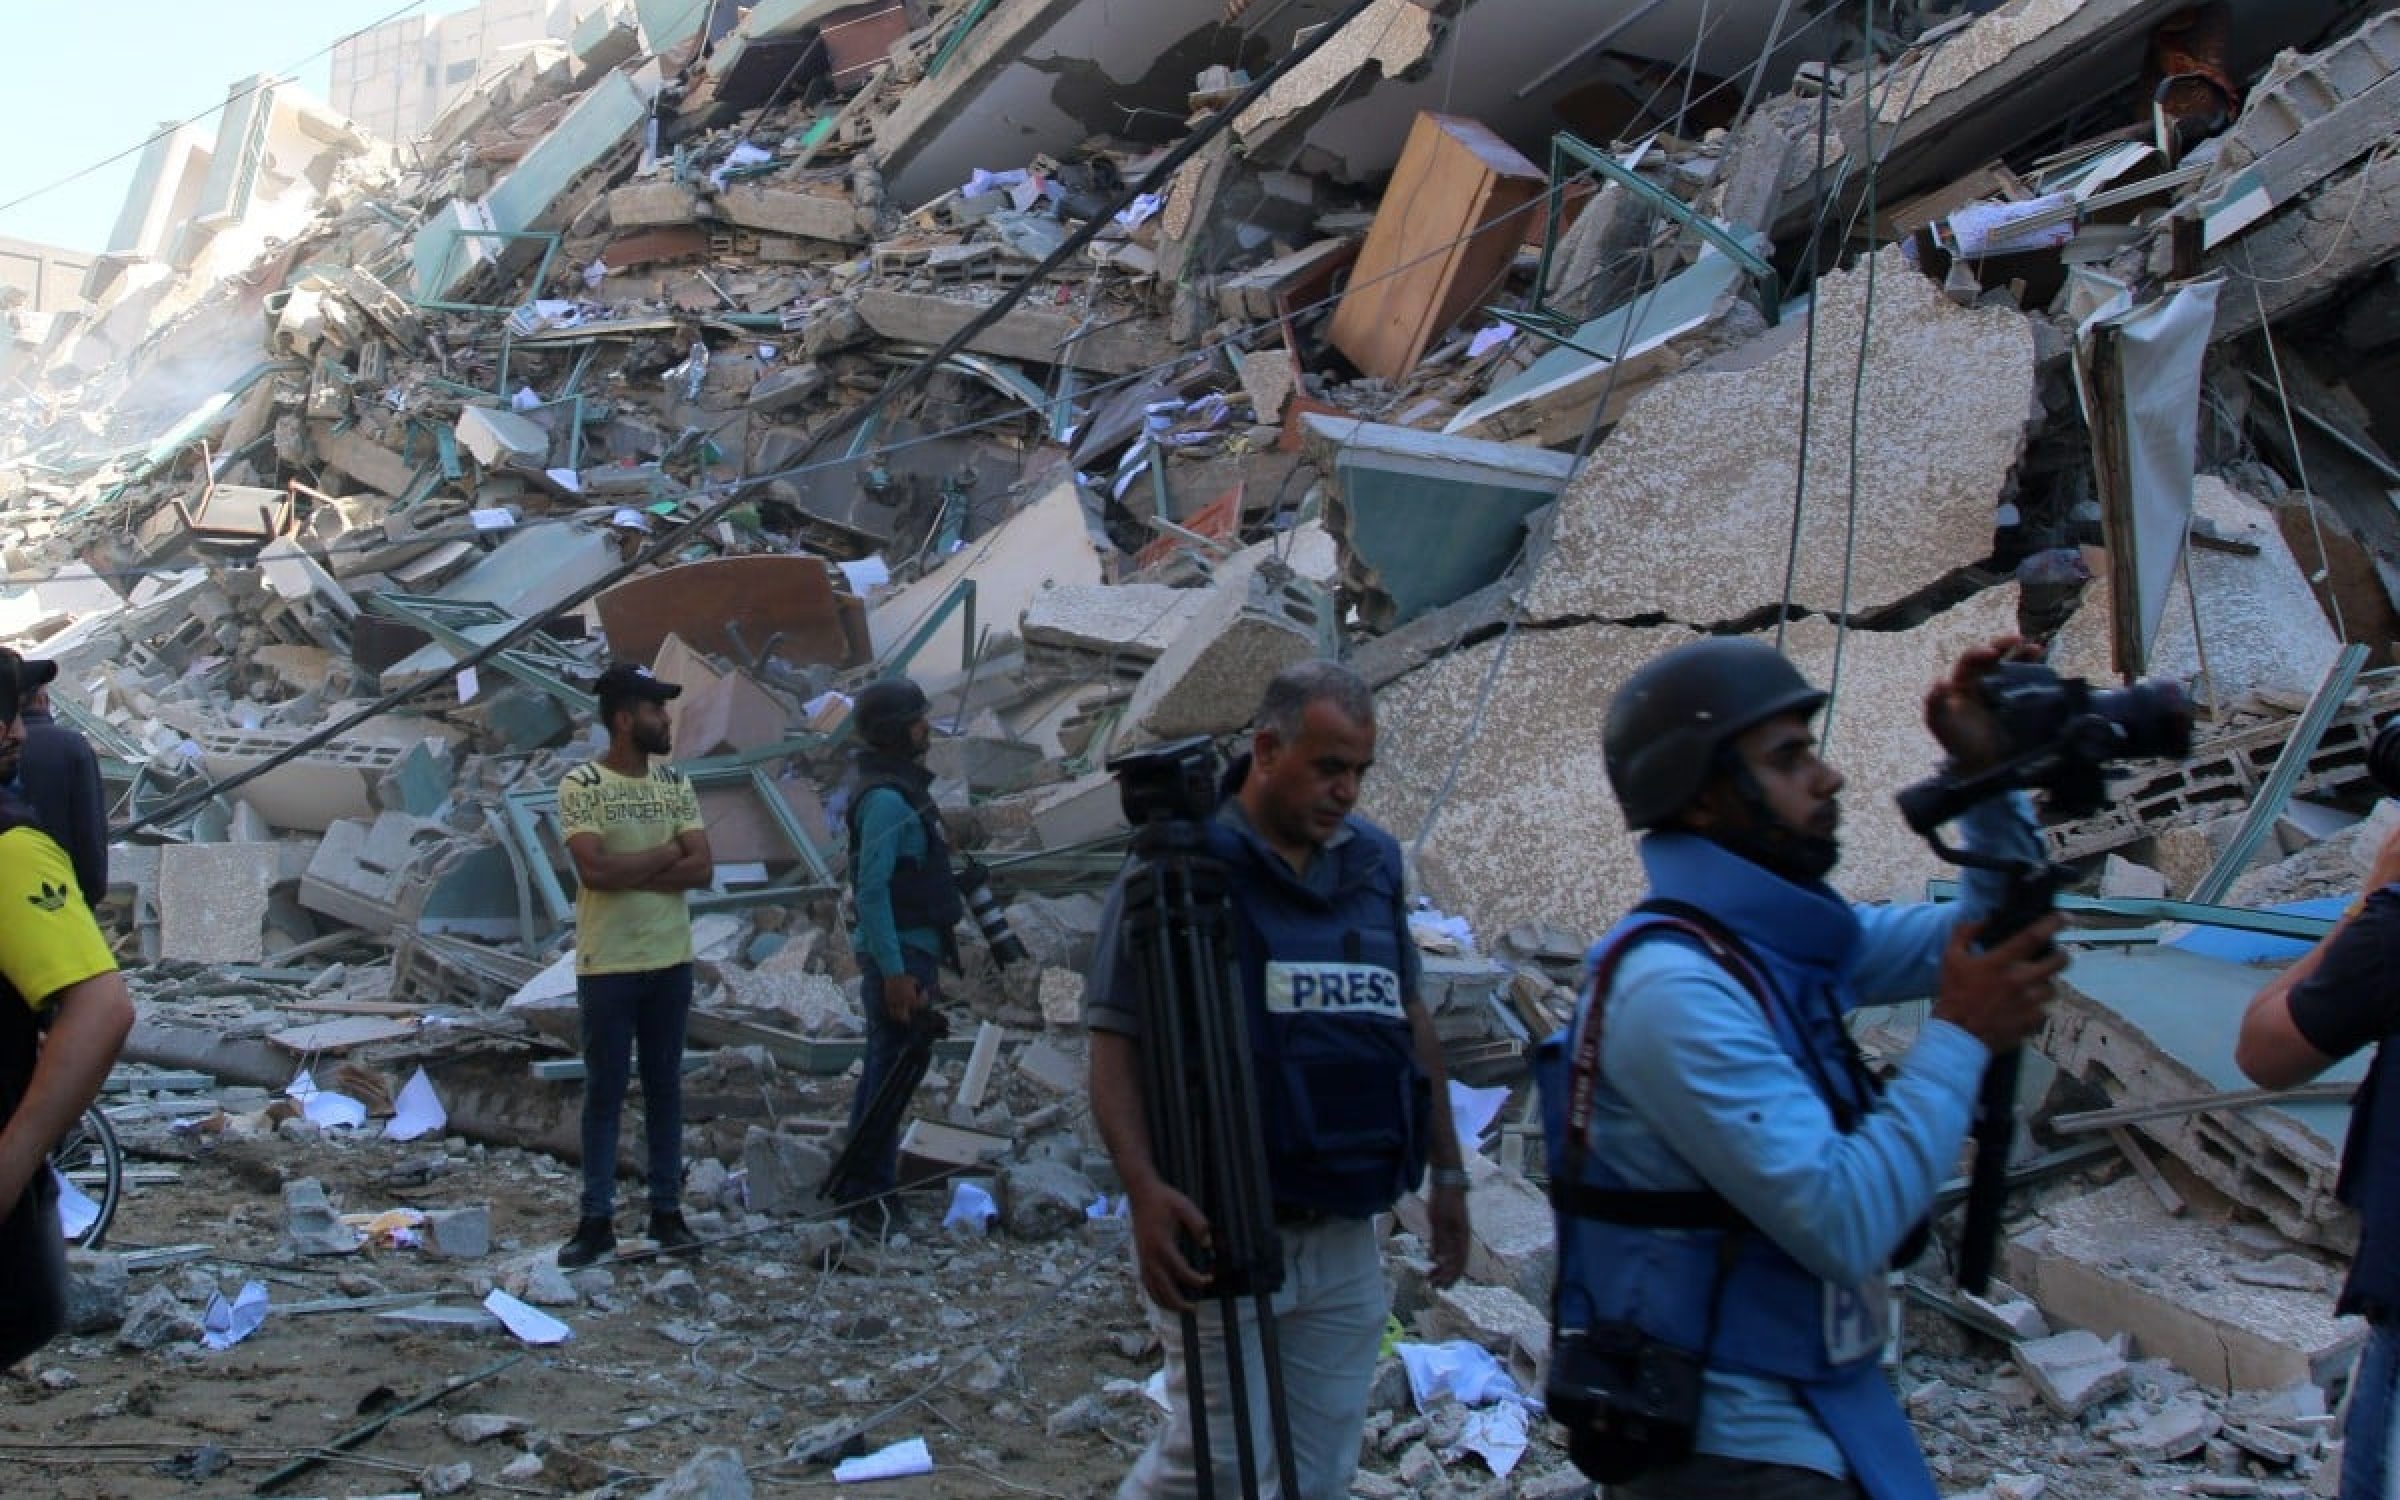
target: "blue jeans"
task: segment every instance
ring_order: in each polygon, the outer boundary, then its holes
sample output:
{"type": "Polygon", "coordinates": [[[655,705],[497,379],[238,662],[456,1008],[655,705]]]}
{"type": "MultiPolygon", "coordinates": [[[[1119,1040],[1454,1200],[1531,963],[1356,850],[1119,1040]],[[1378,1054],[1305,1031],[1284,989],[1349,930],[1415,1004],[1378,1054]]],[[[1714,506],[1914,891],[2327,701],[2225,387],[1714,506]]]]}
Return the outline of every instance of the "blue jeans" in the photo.
{"type": "MultiPolygon", "coordinates": [[[[910,1036],[908,1028],[893,1020],[884,1006],[882,992],[884,975],[873,958],[861,954],[860,1003],[867,1022],[866,1046],[861,1073],[847,1120],[851,1139],[855,1140],[867,1107],[884,1077],[891,1073],[910,1036]]],[[[858,1200],[890,1192],[896,1186],[899,1132],[896,1127],[872,1158],[858,1160],[848,1182],[836,1185],[846,1200],[858,1200]]],[[[916,979],[930,1003],[938,998],[939,961],[936,956],[903,942],[900,946],[905,972],[916,979]]]]}
{"type": "Polygon", "coordinates": [[[679,1209],[681,1180],[681,1062],[693,989],[693,967],[688,963],[653,971],[577,976],[586,1076],[581,1128],[583,1164],[582,1217],[603,1219],[613,1215],[620,1121],[637,1044],[643,1094],[649,1205],[654,1212],[679,1209]]]}
{"type": "Polygon", "coordinates": [[[2345,1424],[2340,1500],[2385,1500],[2400,1469],[2400,1412],[2394,1411],[2400,1387],[2400,1323],[2381,1322],[2370,1325],[2370,1334],[2354,1374],[2345,1424]]]}

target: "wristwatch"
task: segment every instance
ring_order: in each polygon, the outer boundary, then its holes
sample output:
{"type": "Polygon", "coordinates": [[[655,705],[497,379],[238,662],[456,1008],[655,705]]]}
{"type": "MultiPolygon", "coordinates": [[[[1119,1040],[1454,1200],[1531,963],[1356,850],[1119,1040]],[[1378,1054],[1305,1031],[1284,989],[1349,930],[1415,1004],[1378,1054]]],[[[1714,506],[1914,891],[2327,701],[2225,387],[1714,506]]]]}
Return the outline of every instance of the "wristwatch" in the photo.
{"type": "Polygon", "coordinates": [[[1470,1173],[1463,1167],[1448,1167],[1434,1166],[1429,1169],[1429,1182],[1432,1187],[1455,1187],[1463,1190],[1471,1187],[1470,1173]]]}

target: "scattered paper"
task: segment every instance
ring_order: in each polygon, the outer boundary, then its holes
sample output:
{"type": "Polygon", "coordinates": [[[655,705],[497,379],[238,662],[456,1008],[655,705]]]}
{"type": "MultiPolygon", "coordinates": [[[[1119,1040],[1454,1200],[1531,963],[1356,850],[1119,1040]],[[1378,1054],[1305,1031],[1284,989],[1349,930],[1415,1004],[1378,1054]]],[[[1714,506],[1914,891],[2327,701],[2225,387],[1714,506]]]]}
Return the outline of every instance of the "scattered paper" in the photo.
{"type": "Polygon", "coordinates": [[[442,1131],[448,1122],[446,1110],[426,1072],[420,1066],[395,1098],[395,1116],[385,1127],[384,1136],[395,1141],[411,1141],[425,1135],[442,1131]]]}
{"type": "Polygon", "coordinates": [[[1453,1122],[1463,1156],[1474,1156],[1479,1150],[1479,1143],[1492,1127],[1507,1102],[1510,1090],[1505,1086],[1474,1088],[1454,1080],[1449,1080],[1449,1093],[1453,1122]]]}
{"type": "Polygon", "coordinates": [[[1163,194],[1145,193],[1136,197],[1134,201],[1114,216],[1114,222],[1128,229],[1137,227],[1158,213],[1163,205],[1163,194]]]}
{"type": "Polygon", "coordinates": [[[557,485],[571,493],[579,494],[583,491],[579,472],[571,468],[559,467],[544,470],[545,476],[557,485]]]}
{"type": "Polygon", "coordinates": [[[1395,1347],[1408,1378],[1413,1400],[1420,1411],[1429,1411],[1437,1401],[1447,1396],[1469,1406],[1479,1406],[1498,1400],[1512,1400],[1522,1396],[1514,1381],[1490,1351],[1463,1339],[1436,1344],[1402,1343],[1395,1347]]]}
{"type": "Polygon", "coordinates": [[[972,169],[969,179],[960,189],[961,196],[971,198],[1017,186],[1027,180],[1028,173],[1022,168],[993,172],[978,168],[972,169]]]}
{"type": "Polygon", "coordinates": [[[543,403],[538,394],[530,386],[522,385],[511,395],[511,408],[518,412],[526,412],[539,407],[543,403]]]}
{"type": "Polygon", "coordinates": [[[472,702],[479,692],[479,677],[477,668],[473,666],[460,668],[456,675],[455,684],[458,699],[461,704],[472,702]]]}
{"type": "Polygon", "coordinates": [[[220,1292],[213,1294],[202,1318],[204,1345],[211,1350],[224,1350],[247,1338],[263,1324],[269,1308],[269,1292],[259,1281],[248,1281],[229,1304],[220,1292]]]}
{"type": "Polygon", "coordinates": [[[840,562],[838,566],[854,595],[863,598],[875,589],[887,586],[891,580],[889,568],[880,556],[870,556],[859,560],[840,562]]]}
{"type": "Polygon", "coordinates": [[[563,1322],[496,1287],[484,1299],[482,1306],[499,1319],[512,1335],[528,1344],[545,1345],[560,1343],[572,1338],[572,1330],[563,1322]]]}
{"type": "Polygon", "coordinates": [[[708,175],[714,189],[721,192],[731,171],[744,167],[761,164],[772,159],[772,153],[747,141],[737,143],[721,162],[708,175]]]}
{"type": "Polygon", "coordinates": [[[363,1126],[368,1116],[363,1102],[345,1095],[319,1089],[309,1071],[303,1069],[286,1089],[286,1096],[301,1104],[304,1117],[323,1129],[363,1126]]]}
{"type": "Polygon", "coordinates": [[[587,288],[597,289],[612,269],[602,259],[597,259],[583,268],[582,278],[587,288]]]}
{"type": "Polygon", "coordinates": [[[1476,950],[1472,926],[1467,918],[1426,908],[1409,911],[1408,922],[1411,939],[1421,950],[1452,956],[1472,956],[1476,950]]]}
{"type": "Polygon", "coordinates": [[[868,1454],[840,1462],[833,1471],[836,1482],[845,1483],[914,1476],[933,1472],[933,1463],[925,1440],[920,1437],[905,1440],[868,1454]]]}
{"type": "Polygon", "coordinates": [[[978,1185],[961,1180],[954,1182],[952,1196],[942,1221],[944,1228],[963,1227],[978,1235],[985,1233],[998,1216],[997,1205],[990,1193],[978,1185]]]}
{"type": "Polygon", "coordinates": [[[1142,1389],[1144,1396],[1162,1411],[1171,1414],[1173,1410],[1168,1391],[1168,1372],[1163,1366],[1144,1382],[1142,1389]]]}
{"type": "Polygon", "coordinates": [[[1958,256],[1967,259],[2060,247],[2075,237],[2076,225],[2073,214],[2028,228],[2019,227],[2028,219],[2044,219],[2068,209],[2072,201],[2064,194],[2054,194],[2023,202],[1984,202],[1971,204],[1952,214],[1946,222],[1958,256]]]}
{"type": "Polygon", "coordinates": [[[1495,323],[1480,330],[1472,337],[1468,351],[1470,359],[1479,357],[1513,340],[1518,330],[1506,323],[1495,323]]]}
{"type": "Polygon", "coordinates": [[[511,510],[500,507],[470,509],[469,517],[473,526],[478,532],[512,528],[516,523],[516,516],[511,510]]]}
{"type": "Polygon", "coordinates": [[[1507,1477],[1523,1456],[1528,1446],[1528,1416],[1524,1408],[1513,1403],[1500,1403],[1471,1413],[1456,1443],[1442,1453],[1442,1458],[1453,1459],[1468,1451],[1481,1457],[1497,1479],[1507,1477]]]}
{"type": "Polygon", "coordinates": [[[97,1220],[99,1213],[99,1205],[53,1166],[50,1171],[57,1189],[57,1206],[63,1237],[70,1242],[79,1241],[97,1220]]]}

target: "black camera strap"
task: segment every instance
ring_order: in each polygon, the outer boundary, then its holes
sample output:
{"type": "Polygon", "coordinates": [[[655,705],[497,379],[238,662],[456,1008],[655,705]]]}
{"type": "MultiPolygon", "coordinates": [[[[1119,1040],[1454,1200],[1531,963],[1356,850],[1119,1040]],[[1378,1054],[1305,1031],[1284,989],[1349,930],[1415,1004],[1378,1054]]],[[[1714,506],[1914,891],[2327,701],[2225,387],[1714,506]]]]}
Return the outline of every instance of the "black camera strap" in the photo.
{"type": "Polygon", "coordinates": [[[1653,897],[1635,908],[1635,915],[1649,918],[1625,933],[1603,954],[1587,982],[1584,1021],[1570,1059],[1564,1173],[1550,1185],[1552,1205],[1563,1214],[1641,1228],[1741,1230],[1750,1222],[1714,1189],[1650,1190],[1593,1187],[1582,1180],[1600,1075],[1605,1000],[1621,959],[1641,940],[1663,930],[1691,937],[1766,1010],[1772,1005],[1771,990],[1763,972],[1734,935],[1701,908],[1668,898],[1653,897]]]}

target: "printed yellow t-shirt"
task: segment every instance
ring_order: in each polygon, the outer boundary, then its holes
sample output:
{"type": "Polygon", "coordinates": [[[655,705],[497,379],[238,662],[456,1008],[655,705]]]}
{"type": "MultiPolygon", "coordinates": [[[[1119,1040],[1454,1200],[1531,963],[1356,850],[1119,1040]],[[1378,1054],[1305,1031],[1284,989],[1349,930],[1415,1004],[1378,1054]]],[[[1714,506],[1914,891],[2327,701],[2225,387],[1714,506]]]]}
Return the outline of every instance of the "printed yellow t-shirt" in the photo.
{"type": "MultiPolygon", "coordinates": [[[[570,770],[559,783],[558,810],[565,837],[598,834],[605,854],[634,853],[673,841],[680,833],[702,829],[697,797],[687,778],[663,764],[641,777],[621,776],[595,761],[570,770]]],[[[597,975],[655,970],[689,962],[693,954],[688,906],[684,892],[600,891],[584,888],[577,898],[576,973],[597,975]]]]}
{"type": "Polygon", "coordinates": [[[30,1008],[39,1011],[48,999],[78,982],[116,970],[116,961],[82,896],[69,857],[47,834],[35,827],[17,827],[0,834],[0,974],[30,1008]]]}

